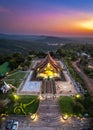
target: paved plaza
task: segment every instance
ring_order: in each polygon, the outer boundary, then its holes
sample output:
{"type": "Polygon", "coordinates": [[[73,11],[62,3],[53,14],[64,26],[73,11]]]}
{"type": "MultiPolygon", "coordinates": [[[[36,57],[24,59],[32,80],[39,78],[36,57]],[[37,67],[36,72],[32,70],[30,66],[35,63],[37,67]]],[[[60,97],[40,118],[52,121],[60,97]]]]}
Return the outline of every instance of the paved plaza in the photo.
{"type": "Polygon", "coordinates": [[[66,67],[65,69],[63,62],[59,61],[58,62],[60,65],[62,69],[63,67],[63,71],[62,71],[66,80],[67,81],[55,81],[56,89],[56,94],[61,95],[76,95],[77,93],[77,91],[74,85],[70,74],[69,75],[69,71],[66,67]]]}
{"type": "Polygon", "coordinates": [[[25,93],[28,94],[26,93],[30,94],[34,94],[32,93],[39,94],[40,93],[40,89],[42,82],[40,81],[31,81],[31,76],[32,78],[33,71],[30,71],[30,73],[29,71],[25,81],[24,80],[20,87],[18,91],[19,94],[23,94],[25,93]]]}
{"type": "Polygon", "coordinates": [[[72,81],[67,72],[68,71],[63,71],[63,73],[66,79],[66,81],[55,81],[56,89],[56,94],[65,95],[76,95],[77,93],[77,92],[72,81]]]}

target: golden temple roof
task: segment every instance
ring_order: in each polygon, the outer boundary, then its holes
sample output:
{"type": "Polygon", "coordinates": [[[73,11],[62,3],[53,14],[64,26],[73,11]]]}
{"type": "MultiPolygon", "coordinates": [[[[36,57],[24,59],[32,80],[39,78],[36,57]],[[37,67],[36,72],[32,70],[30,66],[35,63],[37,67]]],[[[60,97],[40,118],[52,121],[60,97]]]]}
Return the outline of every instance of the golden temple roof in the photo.
{"type": "Polygon", "coordinates": [[[37,69],[39,73],[43,72],[44,70],[48,65],[49,64],[51,68],[54,72],[59,72],[60,70],[60,65],[51,57],[49,53],[48,54],[42,61],[37,64],[36,69],[36,71],[37,69]]]}

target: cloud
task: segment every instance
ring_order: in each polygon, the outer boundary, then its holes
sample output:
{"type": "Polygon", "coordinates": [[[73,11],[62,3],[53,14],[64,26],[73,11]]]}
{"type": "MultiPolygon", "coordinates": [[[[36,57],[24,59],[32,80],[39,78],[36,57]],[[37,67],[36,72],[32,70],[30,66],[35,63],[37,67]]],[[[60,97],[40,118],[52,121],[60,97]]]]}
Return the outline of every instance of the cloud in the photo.
{"type": "Polygon", "coordinates": [[[12,11],[9,9],[5,7],[1,6],[0,7],[0,13],[5,13],[12,14],[12,11]]]}

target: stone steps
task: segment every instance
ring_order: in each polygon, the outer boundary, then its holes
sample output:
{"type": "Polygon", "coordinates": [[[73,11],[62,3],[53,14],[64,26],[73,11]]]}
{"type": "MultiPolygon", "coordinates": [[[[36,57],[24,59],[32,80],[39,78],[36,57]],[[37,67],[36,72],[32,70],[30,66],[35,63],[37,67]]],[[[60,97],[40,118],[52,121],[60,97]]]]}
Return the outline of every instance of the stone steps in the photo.
{"type": "Polygon", "coordinates": [[[57,99],[53,100],[47,99],[42,101],[41,100],[40,105],[42,104],[45,105],[49,105],[49,104],[52,105],[58,105],[57,101],[55,100],[57,99]],[[51,103],[52,104],[50,104],[50,103],[51,103]]]}
{"type": "Polygon", "coordinates": [[[38,119],[39,117],[37,125],[38,125],[38,123],[41,123],[41,125],[48,126],[53,126],[62,125],[61,121],[60,120],[61,114],[60,116],[60,111],[56,98],[55,100],[51,99],[46,99],[48,100],[44,100],[40,102],[39,108],[37,114],[38,112],[38,119]]]}

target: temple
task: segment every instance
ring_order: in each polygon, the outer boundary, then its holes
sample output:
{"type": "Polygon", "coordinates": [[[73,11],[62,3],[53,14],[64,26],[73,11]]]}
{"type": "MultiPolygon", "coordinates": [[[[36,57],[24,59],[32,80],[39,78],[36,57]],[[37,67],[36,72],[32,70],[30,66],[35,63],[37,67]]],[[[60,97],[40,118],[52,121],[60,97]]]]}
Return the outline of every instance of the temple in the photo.
{"type": "Polygon", "coordinates": [[[60,78],[60,74],[61,68],[59,64],[51,57],[49,53],[48,54],[41,62],[39,62],[36,66],[37,79],[38,77],[45,78],[60,78]]]}

